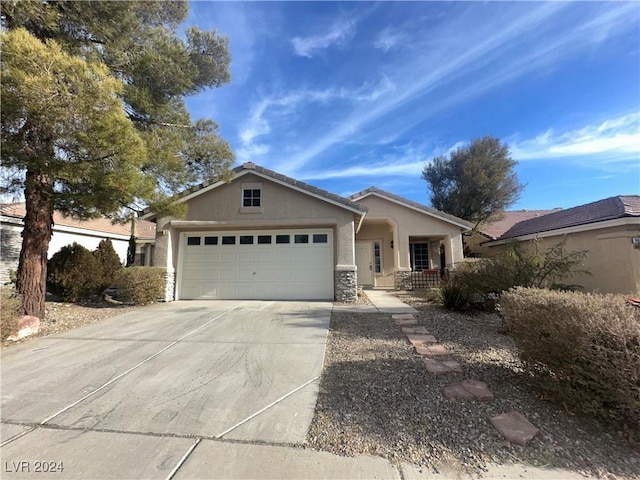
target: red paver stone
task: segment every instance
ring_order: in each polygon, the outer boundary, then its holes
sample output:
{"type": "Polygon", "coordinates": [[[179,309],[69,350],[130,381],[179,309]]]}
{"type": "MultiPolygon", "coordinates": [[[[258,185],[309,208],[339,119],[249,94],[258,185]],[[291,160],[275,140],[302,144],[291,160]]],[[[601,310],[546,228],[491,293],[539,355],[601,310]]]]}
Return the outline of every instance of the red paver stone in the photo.
{"type": "Polygon", "coordinates": [[[428,345],[417,345],[414,347],[417,353],[421,355],[430,356],[444,356],[452,354],[447,348],[439,344],[430,344],[428,345]]]}
{"type": "Polygon", "coordinates": [[[416,318],[411,314],[393,314],[392,317],[393,320],[412,320],[416,318]]]}
{"type": "Polygon", "coordinates": [[[407,334],[407,338],[410,343],[415,346],[433,344],[437,342],[436,338],[432,335],[427,335],[407,334]]]}
{"type": "Polygon", "coordinates": [[[490,419],[495,428],[510,442],[520,445],[525,445],[541,431],[532,424],[521,414],[515,411],[510,412],[498,415],[490,419]]]}
{"type": "Polygon", "coordinates": [[[474,400],[475,398],[473,394],[467,390],[458,382],[454,382],[443,387],[441,391],[444,397],[449,401],[453,401],[458,399],[467,400],[474,400]]]}
{"type": "Polygon", "coordinates": [[[402,327],[402,332],[406,334],[423,334],[427,335],[431,332],[425,328],[427,327],[421,326],[410,326],[408,327],[402,327]]]}
{"type": "Polygon", "coordinates": [[[422,359],[428,372],[434,374],[443,373],[458,372],[462,371],[460,364],[456,361],[446,361],[442,362],[435,359],[426,357],[422,359]]]}
{"type": "Polygon", "coordinates": [[[475,398],[480,401],[491,401],[494,399],[494,395],[488,388],[487,384],[483,382],[475,380],[465,380],[460,383],[464,388],[474,395],[475,398]]]}
{"type": "Polygon", "coordinates": [[[398,319],[394,320],[395,325],[399,326],[416,325],[417,325],[417,320],[415,319],[398,319]]]}

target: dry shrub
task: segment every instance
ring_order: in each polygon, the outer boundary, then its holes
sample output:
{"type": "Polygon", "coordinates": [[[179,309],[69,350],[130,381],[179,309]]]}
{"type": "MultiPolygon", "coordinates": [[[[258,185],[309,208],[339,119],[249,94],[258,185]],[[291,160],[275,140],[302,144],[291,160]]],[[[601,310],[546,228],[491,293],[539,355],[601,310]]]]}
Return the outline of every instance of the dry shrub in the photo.
{"type": "Polygon", "coordinates": [[[143,305],[155,302],[163,297],[164,289],[164,269],[156,267],[129,267],[119,271],[116,276],[117,298],[123,302],[139,305],[143,305]]]}
{"type": "Polygon", "coordinates": [[[521,357],[538,386],[550,391],[567,409],[610,423],[627,427],[637,435],[640,430],[640,309],[626,304],[624,298],[620,296],[553,291],[530,288],[519,288],[504,293],[501,298],[501,308],[511,334],[519,344],[521,357]]]}
{"type": "Polygon", "coordinates": [[[22,302],[20,296],[12,286],[4,286],[0,288],[0,329],[1,341],[6,341],[4,340],[17,330],[18,322],[22,316],[22,302]]]}

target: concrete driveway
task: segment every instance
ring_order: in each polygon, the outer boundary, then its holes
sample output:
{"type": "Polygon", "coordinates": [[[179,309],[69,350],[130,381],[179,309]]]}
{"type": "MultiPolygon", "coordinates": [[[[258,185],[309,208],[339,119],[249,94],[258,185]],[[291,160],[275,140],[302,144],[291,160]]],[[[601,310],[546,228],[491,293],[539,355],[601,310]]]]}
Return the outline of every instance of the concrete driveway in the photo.
{"type": "MultiPolygon", "coordinates": [[[[325,302],[205,302],[191,301],[157,305],[106,320],[65,334],[43,338],[1,352],[2,478],[183,478],[214,477],[247,453],[274,444],[281,446],[303,444],[314,411],[332,305],[325,302]]],[[[246,464],[237,478],[265,473],[263,466],[252,472],[246,464]]],[[[264,452],[268,464],[287,450],[264,452]]],[[[295,462],[316,462],[297,455],[295,462]]],[[[331,477],[331,471],[314,473],[331,477]]]]}

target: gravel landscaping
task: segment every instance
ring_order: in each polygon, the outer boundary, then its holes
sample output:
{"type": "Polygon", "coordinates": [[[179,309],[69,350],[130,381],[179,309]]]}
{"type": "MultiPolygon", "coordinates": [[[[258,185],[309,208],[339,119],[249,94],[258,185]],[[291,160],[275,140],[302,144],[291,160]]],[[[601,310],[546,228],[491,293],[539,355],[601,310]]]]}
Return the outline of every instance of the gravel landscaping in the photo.
{"type": "Polygon", "coordinates": [[[2,344],[3,347],[24,343],[33,339],[45,336],[61,333],[108,318],[117,315],[123,314],[144,307],[138,306],[126,305],[103,301],[76,303],[69,303],[50,301],[46,301],[46,315],[44,320],[40,324],[40,331],[36,334],[24,338],[16,342],[7,341],[2,344]]]}
{"type": "Polygon", "coordinates": [[[513,340],[500,332],[501,320],[494,314],[467,315],[450,312],[414,297],[401,299],[418,309],[418,324],[423,325],[445,346],[462,365],[463,373],[429,374],[398,326],[394,326],[390,315],[333,311],[325,363],[315,415],[308,436],[309,447],[349,456],[366,454],[384,457],[396,465],[407,462],[438,472],[446,471],[481,475],[488,463],[521,463],[550,468],[565,468],[601,478],[640,478],[640,450],[626,442],[613,432],[602,431],[597,426],[537,397],[523,372],[513,340]],[[507,443],[490,423],[490,417],[516,409],[541,430],[541,434],[524,447],[507,443]],[[492,402],[446,401],[440,390],[449,383],[465,379],[485,381],[496,397],[492,402]]]}

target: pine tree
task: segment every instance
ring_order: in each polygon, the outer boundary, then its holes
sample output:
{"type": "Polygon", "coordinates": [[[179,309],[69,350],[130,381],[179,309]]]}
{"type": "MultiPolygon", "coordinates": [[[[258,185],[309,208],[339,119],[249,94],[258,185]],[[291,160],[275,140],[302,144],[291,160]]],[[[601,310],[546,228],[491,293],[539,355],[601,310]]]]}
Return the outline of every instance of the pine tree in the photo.
{"type": "Polygon", "coordinates": [[[52,232],[54,210],[83,219],[106,215],[117,216],[125,206],[148,205],[166,209],[169,198],[177,192],[206,178],[224,178],[233,162],[233,156],[227,143],[219,136],[217,124],[210,120],[192,121],[184,105],[184,96],[229,82],[228,66],[230,59],[227,38],[195,28],[186,29],[186,41],[177,34],[177,27],[187,17],[187,1],[108,1],[100,2],[8,0],[0,3],[2,55],[2,145],[3,193],[24,191],[27,211],[16,285],[23,298],[23,313],[43,318],[47,251],[52,232]]]}

